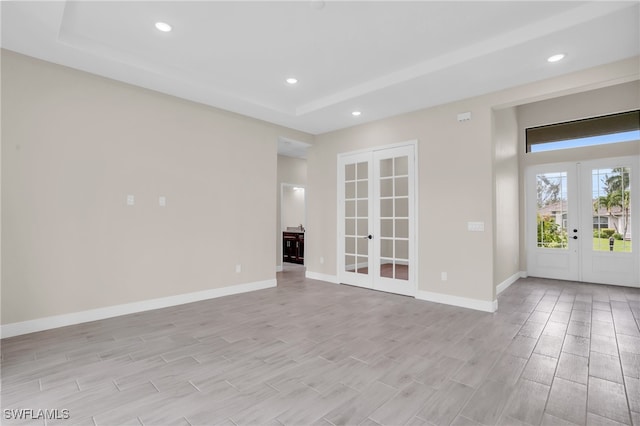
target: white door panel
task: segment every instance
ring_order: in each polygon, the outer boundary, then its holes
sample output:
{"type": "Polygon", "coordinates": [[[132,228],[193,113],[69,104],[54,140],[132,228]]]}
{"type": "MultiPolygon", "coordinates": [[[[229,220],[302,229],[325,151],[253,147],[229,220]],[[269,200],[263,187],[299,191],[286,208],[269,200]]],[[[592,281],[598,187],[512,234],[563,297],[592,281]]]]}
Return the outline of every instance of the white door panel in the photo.
{"type": "Polygon", "coordinates": [[[527,256],[528,274],[534,276],[579,281],[579,258],[578,249],[579,243],[575,238],[578,225],[576,190],[577,186],[575,164],[551,164],[530,168],[526,174],[527,184],[527,192],[526,196],[527,204],[527,256]]]}
{"type": "Polygon", "coordinates": [[[582,190],[581,228],[592,229],[593,237],[583,239],[581,248],[583,267],[582,281],[630,286],[640,286],[639,281],[640,258],[637,245],[633,248],[633,241],[638,242],[638,227],[632,227],[634,215],[640,211],[638,207],[638,157],[622,157],[580,163],[582,190]],[[602,236],[603,229],[614,231],[613,240],[595,237],[598,232],[602,236]]]}
{"type": "Polygon", "coordinates": [[[339,277],[349,284],[366,287],[371,287],[373,278],[370,272],[370,254],[372,250],[372,242],[369,238],[371,223],[369,217],[370,207],[373,191],[372,182],[371,155],[367,153],[362,153],[341,157],[338,170],[340,219],[338,224],[339,228],[339,253],[341,253],[339,277]]]}

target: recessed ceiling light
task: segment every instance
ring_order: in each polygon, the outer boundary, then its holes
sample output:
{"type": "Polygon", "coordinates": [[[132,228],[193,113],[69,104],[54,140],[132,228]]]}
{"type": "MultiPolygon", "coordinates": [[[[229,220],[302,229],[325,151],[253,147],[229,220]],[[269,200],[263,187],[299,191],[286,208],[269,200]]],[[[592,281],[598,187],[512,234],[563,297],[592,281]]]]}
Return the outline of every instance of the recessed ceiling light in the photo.
{"type": "Polygon", "coordinates": [[[287,77],[286,81],[288,84],[293,85],[297,83],[299,81],[295,78],[292,77],[288,78],[287,77]]]}
{"type": "Polygon", "coordinates": [[[170,32],[172,29],[171,25],[168,24],[164,22],[156,22],[155,25],[156,29],[163,32],[170,32]]]}
{"type": "Polygon", "coordinates": [[[361,111],[353,111],[352,114],[353,116],[357,116],[356,117],[361,115],[361,111]]]}
{"type": "Polygon", "coordinates": [[[557,62],[563,59],[567,55],[560,53],[562,54],[556,54],[551,56],[546,60],[549,62],[554,63],[552,62],[557,62]]]}

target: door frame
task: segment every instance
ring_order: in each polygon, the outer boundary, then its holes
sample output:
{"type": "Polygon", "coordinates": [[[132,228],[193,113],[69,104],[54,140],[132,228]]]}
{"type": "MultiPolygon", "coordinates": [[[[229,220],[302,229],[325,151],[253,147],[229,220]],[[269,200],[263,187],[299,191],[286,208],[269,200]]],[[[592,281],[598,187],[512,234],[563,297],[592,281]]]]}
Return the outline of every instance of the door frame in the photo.
{"type": "MultiPolygon", "coordinates": [[[[414,297],[418,294],[419,272],[419,246],[418,242],[419,228],[419,170],[418,139],[414,139],[397,143],[382,145],[346,152],[338,153],[336,159],[336,205],[336,246],[337,283],[342,285],[341,278],[345,268],[344,245],[344,220],[340,195],[344,188],[344,179],[338,179],[341,175],[340,169],[340,165],[342,158],[355,155],[364,154],[372,154],[376,151],[396,148],[409,147],[413,149],[414,162],[413,173],[413,207],[410,212],[413,218],[413,232],[409,234],[410,244],[414,248],[412,260],[413,266],[409,268],[410,279],[413,279],[414,286],[413,291],[409,296],[414,297]]],[[[369,189],[369,196],[372,197],[373,193],[373,185],[376,182],[371,182],[369,189]]],[[[370,223],[369,228],[372,229],[375,224],[370,223]]],[[[371,261],[369,263],[372,269],[373,265],[371,261]]]]}
{"type": "MultiPolygon", "coordinates": [[[[636,188],[632,200],[632,211],[640,212],[640,199],[637,195],[640,190],[640,156],[636,155],[621,156],[538,164],[528,166],[524,171],[525,185],[525,250],[527,262],[527,276],[537,276],[532,270],[533,251],[537,251],[537,230],[532,215],[536,201],[536,191],[533,187],[535,175],[541,173],[566,170],[568,182],[567,192],[574,191],[574,195],[569,197],[567,230],[569,237],[569,250],[575,250],[573,258],[575,265],[574,278],[546,274],[544,278],[570,280],[581,282],[632,287],[640,287],[640,261],[637,255],[639,247],[629,254],[634,262],[632,269],[635,276],[632,282],[609,281],[601,277],[596,281],[585,272],[586,262],[589,258],[587,252],[596,257],[601,257],[599,253],[588,252],[591,245],[593,230],[593,226],[591,210],[587,208],[588,194],[591,190],[591,183],[588,178],[590,171],[593,167],[608,167],[607,163],[613,164],[620,163],[628,163],[632,167],[631,178],[632,188],[636,188]],[[570,239],[573,235],[572,228],[578,229],[578,240],[570,239]],[[572,241],[577,241],[577,244],[571,244],[572,241]],[[573,177],[573,182],[569,181],[573,177]]],[[[640,241],[640,227],[632,225],[632,236],[631,241],[640,241]]]]}

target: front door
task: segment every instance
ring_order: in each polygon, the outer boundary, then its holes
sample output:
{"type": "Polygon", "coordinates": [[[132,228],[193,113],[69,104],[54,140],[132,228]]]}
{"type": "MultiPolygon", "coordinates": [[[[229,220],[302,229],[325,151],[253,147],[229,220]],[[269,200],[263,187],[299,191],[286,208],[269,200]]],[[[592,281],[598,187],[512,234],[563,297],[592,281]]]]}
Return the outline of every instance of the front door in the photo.
{"type": "Polygon", "coordinates": [[[339,280],[343,283],[389,292],[407,295],[415,295],[416,288],[415,257],[415,188],[415,144],[339,156],[338,174],[339,190],[339,280]]]}
{"type": "Polygon", "coordinates": [[[640,211],[635,191],[638,186],[638,157],[624,157],[591,161],[533,166],[526,172],[527,190],[527,273],[532,276],[577,281],[640,287],[640,257],[633,245],[634,240],[638,241],[638,226],[632,227],[633,213],[640,211]]]}

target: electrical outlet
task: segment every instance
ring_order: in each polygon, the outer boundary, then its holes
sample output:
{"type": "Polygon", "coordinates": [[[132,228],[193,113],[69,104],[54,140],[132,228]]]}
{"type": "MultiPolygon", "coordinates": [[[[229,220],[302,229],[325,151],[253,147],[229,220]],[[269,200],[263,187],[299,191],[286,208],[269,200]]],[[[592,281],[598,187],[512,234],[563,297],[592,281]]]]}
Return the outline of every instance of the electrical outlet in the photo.
{"type": "Polygon", "coordinates": [[[242,269],[241,264],[237,264],[235,268],[235,272],[237,273],[241,273],[242,269]]]}
{"type": "Polygon", "coordinates": [[[159,196],[158,203],[159,201],[159,206],[164,207],[166,206],[166,197],[164,196],[159,196]]]}
{"type": "Polygon", "coordinates": [[[324,257],[320,257],[320,264],[324,264],[324,257]]]}
{"type": "Polygon", "coordinates": [[[441,281],[447,281],[448,277],[448,276],[447,272],[441,272],[441,281]]]}
{"type": "Polygon", "coordinates": [[[135,199],[134,195],[127,195],[126,202],[127,205],[129,206],[133,206],[135,203],[135,199]]]}

